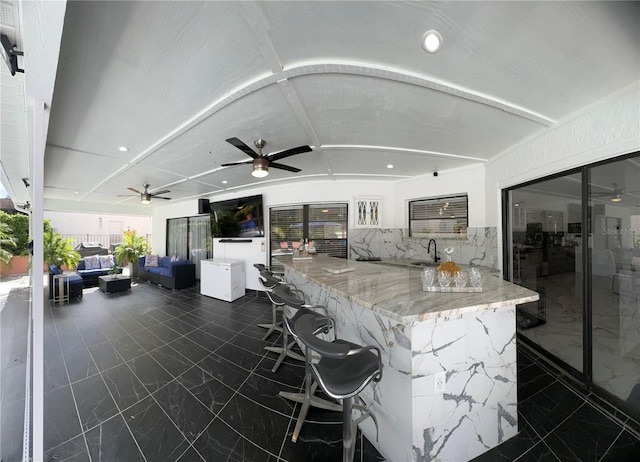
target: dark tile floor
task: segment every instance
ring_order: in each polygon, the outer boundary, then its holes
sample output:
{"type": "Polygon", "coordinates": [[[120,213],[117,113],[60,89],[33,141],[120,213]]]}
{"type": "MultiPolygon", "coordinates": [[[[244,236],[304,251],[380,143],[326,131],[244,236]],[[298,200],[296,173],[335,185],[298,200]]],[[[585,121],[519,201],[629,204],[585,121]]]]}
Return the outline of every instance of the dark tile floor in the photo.
{"type": "Polygon", "coordinates": [[[640,428],[638,424],[593,395],[582,390],[568,378],[550,366],[534,352],[520,344],[518,348],[518,412],[519,434],[477,458],[473,462],[520,461],[607,461],[616,462],[640,460],[640,428]]]}
{"type": "MultiPolygon", "coordinates": [[[[299,390],[304,367],[288,360],[275,374],[271,372],[273,353],[265,353],[263,346],[279,341],[276,335],[262,342],[263,330],[254,326],[269,317],[269,302],[251,294],[231,304],[200,296],[196,288],[175,292],[142,283],[128,292],[106,295],[96,289],[86,289],[83,301],[47,308],[45,319],[45,461],[54,461],[312,461],[340,461],[341,447],[339,414],[312,409],[297,444],[290,439],[298,407],[278,397],[279,390],[299,390]]],[[[563,378],[521,345],[518,350],[520,434],[475,460],[480,461],[578,460],[609,461],[640,460],[640,442],[636,425],[620,413],[567,386],[563,378]]],[[[20,460],[23,400],[19,394],[25,385],[19,374],[6,374],[24,364],[22,345],[25,328],[19,313],[24,313],[28,289],[10,294],[2,314],[2,441],[0,459],[4,462],[20,460]]],[[[382,459],[365,438],[359,438],[357,461],[374,461],[382,459]]]]}

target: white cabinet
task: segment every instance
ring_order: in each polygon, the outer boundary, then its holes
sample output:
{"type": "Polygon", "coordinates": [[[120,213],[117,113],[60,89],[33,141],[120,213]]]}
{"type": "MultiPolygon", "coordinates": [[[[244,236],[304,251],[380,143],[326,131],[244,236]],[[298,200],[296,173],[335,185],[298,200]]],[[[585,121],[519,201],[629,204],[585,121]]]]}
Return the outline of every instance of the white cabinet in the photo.
{"type": "Polygon", "coordinates": [[[241,260],[245,262],[245,288],[258,291],[264,291],[264,288],[259,284],[258,280],[259,272],[254,266],[255,263],[267,264],[266,243],[265,238],[261,237],[260,238],[240,239],[227,239],[213,238],[213,260],[226,259],[230,259],[241,260]]]}
{"type": "Polygon", "coordinates": [[[201,277],[200,286],[202,295],[208,296],[230,302],[235,300],[245,295],[245,263],[243,260],[221,259],[201,260],[201,277]]]}

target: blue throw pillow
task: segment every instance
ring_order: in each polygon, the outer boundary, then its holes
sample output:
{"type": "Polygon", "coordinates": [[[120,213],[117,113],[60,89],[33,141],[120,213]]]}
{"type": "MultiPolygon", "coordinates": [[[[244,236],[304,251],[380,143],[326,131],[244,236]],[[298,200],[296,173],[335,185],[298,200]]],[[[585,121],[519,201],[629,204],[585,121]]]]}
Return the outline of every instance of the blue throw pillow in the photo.
{"type": "Polygon", "coordinates": [[[54,275],[58,275],[62,274],[62,272],[55,264],[51,264],[50,267],[50,269],[54,275]]]}

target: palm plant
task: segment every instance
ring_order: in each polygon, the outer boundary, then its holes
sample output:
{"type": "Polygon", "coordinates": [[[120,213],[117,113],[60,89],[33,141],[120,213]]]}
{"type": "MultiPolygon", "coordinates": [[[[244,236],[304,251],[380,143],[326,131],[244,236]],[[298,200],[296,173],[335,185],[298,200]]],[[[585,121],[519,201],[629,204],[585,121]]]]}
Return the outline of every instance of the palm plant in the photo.
{"type": "Polygon", "coordinates": [[[52,228],[49,220],[44,220],[44,227],[43,241],[44,253],[44,261],[47,265],[54,264],[60,267],[65,266],[70,269],[75,268],[81,257],[79,253],[73,249],[73,239],[69,238],[65,239],[52,228]]]}
{"type": "Polygon", "coordinates": [[[117,246],[114,250],[114,255],[119,265],[123,266],[127,263],[132,263],[134,270],[137,266],[138,258],[145,255],[149,252],[149,247],[145,237],[137,235],[135,230],[129,230],[124,232],[122,243],[117,246]]]}
{"type": "Polygon", "coordinates": [[[10,226],[6,223],[0,221],[0,261],[6,264],[10,263],[13,256],[13,252],[7,249],[12,249],[16,248],[16,240],[13,235],[13,231],[10,226]]]}

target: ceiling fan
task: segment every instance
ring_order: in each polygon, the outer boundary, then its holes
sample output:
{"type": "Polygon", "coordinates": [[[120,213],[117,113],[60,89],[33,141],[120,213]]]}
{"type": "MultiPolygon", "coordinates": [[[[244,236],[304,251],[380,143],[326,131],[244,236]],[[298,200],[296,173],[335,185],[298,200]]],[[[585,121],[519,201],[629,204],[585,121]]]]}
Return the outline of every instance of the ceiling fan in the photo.
{"type": "Polygon", "coordinates": [[[607,192],[592,194],[592,197],[610,197],[610,201],[616,203],[621,202],[623,194],[633,194],[640,193],[640,191],[625,191],[622,187],[621,189],[617,182],[613,182],[613,191],[607,192]]]}
{"type": "Polygon", "coordinates": [[[262,149],[266,145],[266,141],[262,139],[255,140],[254,144],[258,150],[258,154],[236,137],[225,140],[242,151],[253,159],[239,162],[222,164],[223,167],[252,163],[253,169],[251,174],[255,177],[261,178],[267,176],[269,167],[280,169],[296,173],[301,171],[300,169],[275,162],[284,158],[303,153],[312,151],[311,147],[306,145],[297,147],[267,155],[262,154],[262,149]]]}
{"type": "MultiPolygon", "coordinates": [[[[149,184],[143,184],[144,191],[142,192],[134,188],[129,187],[128,189],[133,192],[134,192],[140,196],[142,204],[149,204],[152,198],[168,200],[171,200],[171,198],[165,197],[160,197],[161,194],[169,193],[171,190],[163,190],[152,193],[148,193],[149,184]]],[[[132,196],[134,195],[118,195],[118,197],[125,197],[132,196]]]]}

